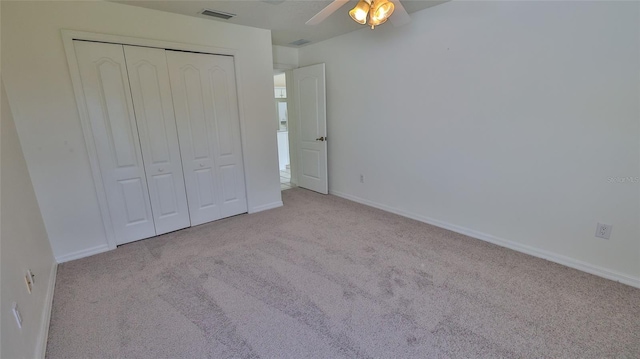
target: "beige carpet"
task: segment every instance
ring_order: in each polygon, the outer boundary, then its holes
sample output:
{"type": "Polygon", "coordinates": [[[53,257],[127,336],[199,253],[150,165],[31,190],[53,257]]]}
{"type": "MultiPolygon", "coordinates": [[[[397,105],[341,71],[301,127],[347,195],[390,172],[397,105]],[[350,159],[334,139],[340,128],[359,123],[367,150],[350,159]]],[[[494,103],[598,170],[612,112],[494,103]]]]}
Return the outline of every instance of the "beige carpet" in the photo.
{"type": "Polygon", "coordinates": [[[50,358],[640,358],[640,290],[451,232],[331,196],[324,196],[300,189],[283,191],[284,207],[252,215],[239,216],[119,247],[114,251],[64,264],[59,267],[47,351],[50,358]]]}

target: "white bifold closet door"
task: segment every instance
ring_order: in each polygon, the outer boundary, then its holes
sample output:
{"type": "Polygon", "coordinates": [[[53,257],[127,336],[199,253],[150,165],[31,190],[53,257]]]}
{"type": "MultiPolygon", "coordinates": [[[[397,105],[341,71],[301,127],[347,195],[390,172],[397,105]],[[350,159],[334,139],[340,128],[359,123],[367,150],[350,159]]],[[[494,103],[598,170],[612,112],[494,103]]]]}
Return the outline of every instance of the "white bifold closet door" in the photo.
{"type": "Polygon", "coordinates": [[[165,53],[165,49],[129,46],[124,46],[124,50],[135,115],[144,162],[152,211],[157,235],[189,227],[190,221],[181,160],[165,53]]]}
{"type": "Polygon", "coordinates": [[[96,185],[104,187],[109,217],[118,245],[222,218],[247,212],[247,207],[233,57],[171,51],[162,49],[82,41],[73,41],[90,125],[91,143],[95,144],[95,154],[91,154],[101,171],[96,185]]]}
{"type": "Polygon", "coordinates": [[[170,87],[164,50],[111,44],[75,41],[74,46],[77,58],[103,185],[105,189],[110,217],[118,245],[188,227],[190,223],[170,87]]]}
{"type": "Polygon", "coordinates": [[[191,222],[194,225],[246,212],[247,210],[237,97],[233,57],[173,51],[166,51],[178,130],[191,222]]]}
{"type": "Polygon", "coordinates": [[[73,41],[79,67],[84,94],[103,185],[106,194],[109,213],[117,243],[121,244],[156,235],[139,139],[138,128],[136,124],[123,49],[122,45],[77,41],[73,41]]]}

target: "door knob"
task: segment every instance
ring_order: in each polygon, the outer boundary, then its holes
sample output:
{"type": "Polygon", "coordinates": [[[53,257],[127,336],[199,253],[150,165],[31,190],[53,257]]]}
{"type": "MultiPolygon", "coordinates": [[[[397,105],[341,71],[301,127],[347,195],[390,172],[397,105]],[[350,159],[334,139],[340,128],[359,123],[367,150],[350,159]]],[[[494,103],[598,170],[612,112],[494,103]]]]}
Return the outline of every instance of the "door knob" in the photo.
{"type": "Polygon", "coordinates": [[[324,141],[328,138],[326,137],[320,137],[315,140],[317,141],[324,141]]]}
{"type": "Polygon", "coordinates": [[[161,173],[165,171],[163,170],[165,169],[162,168],[158,169],[158,172],[162,172],[161,173]]]}
{"type": "Polygon", "coordinates": [[[204,164],[200,163],[199,165],[200,167],[204,167],[204,164]]]}

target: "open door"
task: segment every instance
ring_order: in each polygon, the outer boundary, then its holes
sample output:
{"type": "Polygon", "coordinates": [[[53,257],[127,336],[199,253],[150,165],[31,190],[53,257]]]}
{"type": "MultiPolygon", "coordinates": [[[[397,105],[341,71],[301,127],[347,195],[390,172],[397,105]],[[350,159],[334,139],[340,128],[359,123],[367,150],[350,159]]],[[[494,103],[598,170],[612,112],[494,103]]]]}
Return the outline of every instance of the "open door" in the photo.
{"type": "Polygon", "coordinates": [[[326,110],[325,77],[325,64],[318,64],[293,70],[293,75],[295,91],[295,107],[297,112],[298,130],[297,152],[298,158],[298,186],[324,194],[328,194],[327,151],[326,110]]]}

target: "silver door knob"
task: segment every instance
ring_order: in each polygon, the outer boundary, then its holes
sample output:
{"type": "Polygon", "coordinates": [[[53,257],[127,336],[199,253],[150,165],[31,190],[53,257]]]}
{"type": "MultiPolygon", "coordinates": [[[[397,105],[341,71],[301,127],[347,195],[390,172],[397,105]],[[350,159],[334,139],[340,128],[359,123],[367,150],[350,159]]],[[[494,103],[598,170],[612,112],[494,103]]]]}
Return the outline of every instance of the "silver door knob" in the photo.
{"type": "Polygon", "coordinates": [[[165,169],[162,168],[158,169],[158,172],[162,172],[161,173],[165,171],[163,170],[165,169]]]}
{"type": "Polygon", "coordinates": [[[204,164],[200,163],[199,165],[200,167],[204,167],[204,164]]]}

